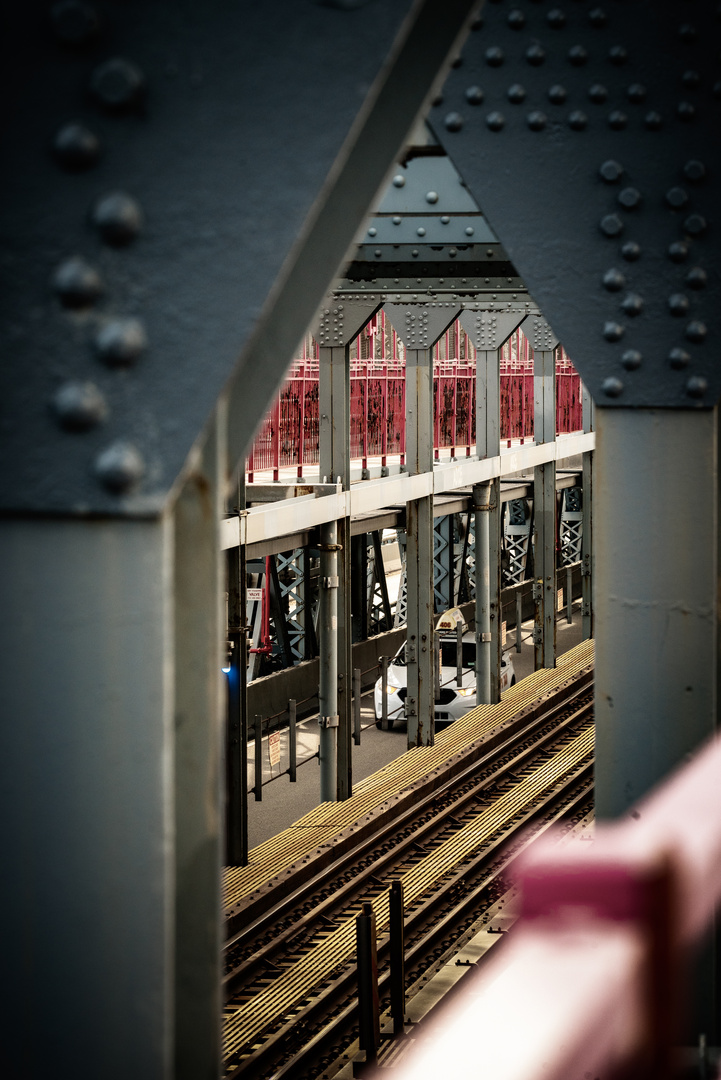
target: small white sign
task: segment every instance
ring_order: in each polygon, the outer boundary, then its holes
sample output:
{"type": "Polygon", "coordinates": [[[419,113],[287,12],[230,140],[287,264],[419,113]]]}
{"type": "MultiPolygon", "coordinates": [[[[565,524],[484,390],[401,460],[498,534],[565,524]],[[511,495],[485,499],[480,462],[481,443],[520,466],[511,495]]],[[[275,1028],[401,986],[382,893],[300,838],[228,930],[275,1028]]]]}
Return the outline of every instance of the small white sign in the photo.
{"type": "Polygon", "coordinates": [[[507,632],[507,625],[505,621],[503,621],[502,624],[501,642],[502,646],[506,646],[507,632]]]}
{"type": "Polygon", "coordinates": [[[557,610],[562,610],[564,605],[563,588],[559,588],[557,591],[557,610]]]}
{"type": "Polygon", "coordinates": [[[262,601],[264,589],[260,588],[247,588],[247,599],[248,603],[262,601]]]}
{"type": "Polygon", "coordinates": [[[280,734],[279,730],[274,732],[270,733],[268,741],[270,766],[273,767],[280,764],[280,734]]]}

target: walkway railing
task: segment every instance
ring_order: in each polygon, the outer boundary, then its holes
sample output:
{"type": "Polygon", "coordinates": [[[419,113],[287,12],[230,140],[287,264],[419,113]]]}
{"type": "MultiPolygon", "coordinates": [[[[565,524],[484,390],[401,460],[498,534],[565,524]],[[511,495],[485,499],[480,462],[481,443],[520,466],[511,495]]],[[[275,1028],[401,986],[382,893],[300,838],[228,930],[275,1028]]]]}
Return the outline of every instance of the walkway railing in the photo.
{"type": "Polygon", "coordinates": [[[674,775],[618,824],[600,826],[592,843],[575,842],[560,847],[550,838],[535,845],[523,860],[518,877],[521,889],[521,915],[503,948],[457,993],[452,1006],[421,1038],[396,1074],[397,1080],[437,1080],[438,1075],[487,1076],[499,1080],[570,1080],[583,1077],[665,1078],[673,1074],[673,1050],[678,1044],[687,953],[702,937],[721,901],[721,810],[717,793],[721,770],[721,740],[715,739],[687,766],[674,775]]]}
{"type": "MultiPolygon", "coordinates": [[[[405,460],[405,361],[402,345],[395,334],[390,334],[381,311],[357,340],[351,354],[351,391],[350,412],[351,458],[366,467],[369,458],[379,458],[383,466],[389,457],[405,460]]],[[[302,477],[304,466],[317,464],[319,455],[319,370],[317,345],[311,338],[303,345],[303,355],[293,362],[289,375],[260,428],[248,459],[249,481],[255,472],[272,469],[275,480],[281,468],[296,467],[298,477],[302,477]]],[[[434,444],[437,459],[441,450],[450,450],[452,456],[470,456],[475,442],[476,378],[475,350],[457,322],[434,348],[434,444]]],[[[505,441],[533,438],[533,350],[519,329],[504,346],[501,355],[501,437],[505,441]]],[[[561,347],[557,354],[557,433],[567,433],[582,430],[580,376],[561,347]]]]}

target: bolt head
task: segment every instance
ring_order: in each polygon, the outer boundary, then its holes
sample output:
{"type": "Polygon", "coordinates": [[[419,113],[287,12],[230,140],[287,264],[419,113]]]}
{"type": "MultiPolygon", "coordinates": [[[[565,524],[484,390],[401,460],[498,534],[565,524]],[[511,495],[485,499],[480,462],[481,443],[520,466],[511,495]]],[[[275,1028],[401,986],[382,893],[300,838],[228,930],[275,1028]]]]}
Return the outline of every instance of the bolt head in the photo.
{"type": "Polygon", "coordinates": [[[708,384],[706,379],[701,376],[695,375],[687,379],[686,388],[686,392],[688,396],[697,399],[702,398],[706,393],[708,389],[708,384]]]}
{"type": "Polygon", "coordinates": [[[137,485],[144,473],[145,469],[142,456],[132,444],[124,441],[116,441],[98,455],[95,464],[95,474],[106,489],[113,494],[122,494],[127,492],[137,485]]]}
{"type": "Polygon", "coordinates": [[[81,46],[91,40],[97,32],[99,24],[97,13],[89,4],[83,3],[78,0],[62,0],[62,2],[54,4],[51,10],[51,19],[56,37],[65,44],[73,46],[81,46]]]}
{"type": "Polygon", "coordinates": [[[92,211],[92,221],[99,231],[103,240],[113,246],[124,246],[136,238],[142,226],[142,216],[139,205],[131,196],[121,192],[113,192],[105,196],[98,201],[92,211]]]}
{"type": "Polygon", "coordinates": [[[669,311],[672,315],[680,317],[687,314],[690,306],[688,298],[684,295],[680,293],[675,293],[670,296],[667,302],[669,311]]]}
{"type": "Polygon", "coordinates": [[[636,370],[641,367],[642,361],[642,354],[637,350],[629,349],[623,353],[621,361],[624,368],[629,371],[636,370]]]}
{"type": "Polygon", "coordinates": [[[108,410],[104,396],[93,382],[70,381],[61,386],[54,396],[52,404],[53,410],[59,423],[66,431],[77,432],[85,432],[99,424],[105,419],[108,410]]]}
{"type": "Polygon", "coordinates": [[[623,166],[615,160],[610,159],[602,163],[599,169],[599,174],[603,180],[609,183],[617,182],[623,174],[624,170],[623,166]]]}
{"type": "Polygon", "coordinates": [[[100,156],[100,142],[96,135],[88,128],[77,122],[65,124],[57,133],[52,144],[52,149],[57,162],[69,171],[81,171],[95,165],[100,156]]]}
{"type": "Polygon", "coordinates": [[[491,131],[498,132],[502,130],[505,125],[505,119],[499,111],[493,111],[486,116],[486,124],[491,131]]]}
{"type": "Polygon", "coordinates": [[[691,358],[690,354],[685,350],[681,348],[674,348],[669,352],[668,359],[670,366],[676,370],[681,370],[685,368],[690,364],[691,358]]]}
{"type": "Polygon", "coordinates": [[[609,377],[604,380],[601,388],[603,393],[608,397],[615,398],[619,397],[622,393],[624,388],[623,382],[618,377],[609,377]]]}
{"type": "Polygon", "coordinates": [[[53,288],[63,306],[77,309],[92,306],[103,293],[103,284],[99,274],[85,259],[79,256],[66,259],[57,269],[53,278],[53,288]]]}
{"type": "Polygon", "coordinates": [[[139,319],[130,317],[113,319],[105,324],[96,336],[95,345],[99,358],[109,366],[114,367],[123,367],[132,365],[147,347],[147,335],[143,324],[139,319]]]}
{"type": "Polygon", "coordinates": [[[609,214],[604,216],[600,223],[601,231],[608,237],[616,237],[622,232],[624,227],[621,219],[615,214],[609,214]]]}
{"type": "Polygon", "coordinates": [[[463,117],[457,112],[451,112],[446,115],[444,122],[445,127],[449,132],[454,133],[460,131],[463,126],[463,117]]]}
{"type": "Polygon", "coordinates": [[[91,91],[100,104],[110,111],[132,110],[141,104],[145,95],[146,85],[143,73],[134,62],[118,56],[105,62],[95,69],[91,78],[91,91]]]}
{"type": "Polygon", "coordinates": [[[484,94],[482,89],[475,85],[474,86],[468,87],[465,92],[465,97],[467,102],[472,105],[478,105],[482,103],[484,99],[484,94]]]}

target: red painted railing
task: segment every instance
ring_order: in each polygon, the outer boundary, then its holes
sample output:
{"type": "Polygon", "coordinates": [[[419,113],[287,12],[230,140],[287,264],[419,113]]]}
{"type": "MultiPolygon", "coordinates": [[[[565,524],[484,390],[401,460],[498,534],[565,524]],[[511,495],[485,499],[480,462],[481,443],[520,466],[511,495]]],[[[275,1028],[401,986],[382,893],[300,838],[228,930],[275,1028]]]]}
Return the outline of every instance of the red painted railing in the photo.
{"type": "MultiPolygon", "coordinates": [[[[405,461],[405,362],[403,344],[380,311],[357,338],[351,349],[351,458],[366,467],[369,458],[379,459],[384,466],[389,456],[405,461]]],[[[301,478],[304,466],[319,462],[318,347],[314,340],[308,336],[254,442],[247,466],[250,481],[256,471],[273,469],[273,479],[278,479],[280,469],[294,467],[301,478]]],[[[452,456],[470,456],[475,440],[476,379],[475,349],[457,321],[434,347],[434,443],[437,458],[442,450],[450,450],[452,456]]],[[[533,351],[519,329],[503,347],[501,358],[501,436],[505,440],[533,438],[533,351]]],[[[557,431],[561,433],[581,430],[581,379],[562,347],[557,352],[557,431]]]]}

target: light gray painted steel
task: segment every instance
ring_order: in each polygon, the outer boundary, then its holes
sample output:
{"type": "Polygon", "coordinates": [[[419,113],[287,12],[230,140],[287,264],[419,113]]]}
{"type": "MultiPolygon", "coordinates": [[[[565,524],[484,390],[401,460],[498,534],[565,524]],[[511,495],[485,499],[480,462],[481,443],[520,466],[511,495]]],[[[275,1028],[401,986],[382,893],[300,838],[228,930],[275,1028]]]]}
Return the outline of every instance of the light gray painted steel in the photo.
{"type": "Polygon", "coordinates": [[[683,411],[598,409],[596,415],[598,445],[594,481],[596,648],[596,809],[601,818],[622,814],[714,730],[716,722],[716,626],[717,446],[716,417],[712,411],[697,414],[683,411]],[[649,531],[656,535],[652,559],[648,553],[649,531]]]}
{"type": "MultiPolygon", "coordinates": [[[[583,455],[582,476],[582,508],[583,512],[582,529],[581,573],[582,577],[582,633],[584,640],[594,637],[594,613],[593,596],[594,592],[593,551],[593,476],[595,452],[589,452],[583,455]]],[[[582,392],[583,426],[585,432],[593,429],[593,403],[590,393],[584,383],[582,392]]]]}
{"type": "Polygon", "coordinates": [[[318,633],[319,643],[319,717],[320,801],[335,801],[337,796],[338,764],[338,628],[338,578],[337,523],[331,522],[321,526],[319,598],[318,633]]]}
{"type": "MultiPolygon", "coordinates": [[[[421,156],[410,159],[403,165],[395,165],[390,180],[377,208],[377,213],[382,215],[427,214],[435,213],[439,218],[441,214],[479,214],[479,208],[449,157],[442,156],[421,156]],[[437,198],[428,198],[429,194],[437,198]]],[[[490,229],[486,226],[490,239],[496,240],[490,229]]],[[[357,238],[360,243],[365,233],[364,229],[357,238]]]]}
{"type": "Polygon", "coordinates": [[[500,501],[500,478],[495,478],[490,483],[490,508],[488,512],[489,524],[489,598],[492,642],[491,647],[491,704],[500,701],[500,684],[502,641],[501,566],[501,538],[500,527],[502,507],[500,501]]]}
{"type": "Polygon", "coordinates": [[[4,521],[0,529],[2,626],[0,656],[2,698],[0,807],[6,826],[2,852],[7,883],[2,892],[4,1006],[0,1014],[0,1041],[6,1075],[39,1078],[50,1060],[57,1075],[76,1076],[83,1062],[99,1061],[108,1080],[139,1076],[170,1079],[173,1075],[174,826],[173,605],[173,529],[170,517],[154,521],[4,521]],[[52,995],[52,1006],[38,1023],[39,986],[52,995]]]}
{"type": "MultiPolygon", "coordinates": [[[[536,585],[535,668],[554,668],[556,660],[556,493],[555,460],[536,467],[534,471],[534,574],[536,585]]],[[[555,355],[552,344],[550,348],[534,348],[534,435],[536,444],[555,441],[556,409],[555,355]]],[[[528,333],[530,339],[548,345],[553,339],[550,329],[541,325],[543,320],[535,319],[536,331],[528,333]]]]}
{"type": "Polygon", "coordinates": [[[446,514],[439,517],[434,517],[433,528],[433,570],[434,608],[436,612],[441,612],[453,606],[454,588],[453,527],[453,516],[446,514]]]}
{"type": "Polygon", "coordinates": [[[475,486],[473,491],[474,501],[476,560],[475,598],[476,674],[476,699],[478,704],[492,703],[492,660],[490,562],[490,536],[489,531],[491,484],[483,484],[475,486]]]}
{"type": "Polygon", "coordinates": [[[220,555],[219,524],[224,511],[224,487],[227,474],[225,408],[218,411],[200,456],[184,484],[174,509],[174,556],[175,735],[174,748],[175,782],[175,1076],[180,1080],[195,1080],[199,1076],[214,1076],[220,1069],[220,927],[216,916],[220,907],[221,827],[221,743],[225,728],[221,665],[221,645],[225,640],[225,612],[223,606],[223,564],[220,555]]]}

